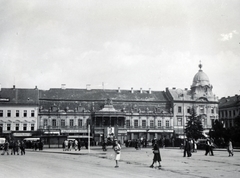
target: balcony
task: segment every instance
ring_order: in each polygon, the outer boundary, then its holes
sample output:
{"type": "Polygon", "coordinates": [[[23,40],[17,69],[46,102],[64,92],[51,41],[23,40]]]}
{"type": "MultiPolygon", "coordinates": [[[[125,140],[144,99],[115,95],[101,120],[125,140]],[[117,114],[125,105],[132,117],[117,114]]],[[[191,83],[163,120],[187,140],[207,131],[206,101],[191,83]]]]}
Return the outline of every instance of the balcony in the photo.
{"type": "Polygon", "coordinates": [[[39,129],[57,129],[72,130],[78,130],[87,129],[87,126],[39,126],[39,129]]]}
{"type": "Polygon", "coordinates": [[[162,130],[166,130],[173,129],[173,126],[168,126],[170,127],[164,126],[128,126],[125,128],[130,129],[153,129],[162,130]]]}

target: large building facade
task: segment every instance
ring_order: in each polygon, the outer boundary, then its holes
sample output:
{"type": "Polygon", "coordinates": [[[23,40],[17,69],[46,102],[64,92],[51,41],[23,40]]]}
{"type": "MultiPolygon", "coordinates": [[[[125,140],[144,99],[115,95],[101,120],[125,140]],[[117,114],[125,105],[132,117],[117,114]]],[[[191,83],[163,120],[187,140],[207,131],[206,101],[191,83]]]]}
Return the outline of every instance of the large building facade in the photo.
{"type": "Polygon", "coordinates": [[[13,136],[18,138],[30,137],[33,133],[37,131],[38,127],[37,123],[38,117],[38,90],[37,88],[33,89],[21,89],[15,88],[15,86],[12,87],[14,88],[0,88],[0,127],[1,135],[4,135],[5,137],[9,137],[13,136]]]}
{"type": "Polygon", "coordinates": [[[223,123],[225,128],[229,128],[234,127],[234,121],[236,117],[240,116],[240,96],[238,95],[234,95],[236,96],[230,96],[221,98],[219,102],[219,120],[223,123]]]}
{"type": "Polygon", "coordinates": [[[65,87],[46,90],[30,89],[20,91],[25,91],[26,101],[14,103],[15,99],[9,96],[15,96],[19,92],[11,93],[13,89],[2,89],[0,92],[0,99],[9,98],[11,102],[0,102],[0,122],[3,133],[16,131],[18,121],[21,125],[19,130],[25,131],[24,122],[27,122],[27,131],[31,127],[32,131],[38,130],[38,132],[44,135],[56,135],[77,136],[86,135],[90,132],[92,137],[97,141],[101,143],[103,136],[108,137],[116,136],[120,141],[138,139],[142,138],[149,140],[155,138],[159,139],[164,138],[168,139],[177,138],[184,138],[184,130],[191,108],[194,108],[201,119],[206,133],[208,132],[212,125],[212,121],[218,118],[218,99],[212,92],[212,86],[207,75],[202,70],[202,65],[199,65],[200,69],[195,75],[190,89],[184,89],[168,88],[164,91],[141,90],[143,89],[136,90],[132,89],[128,90],[123,90],[119,88],[115,90],[99,89],[69,89],[65,87]],[[26,111],[32,113],[34,109],[34,117],[25,118],[7,117],[8,109],[15,113],[19,110],[21,113],[26,111]],[[34,101],[30,98],[31,94],[35,94],[34,101]],[[12,102],[18,109],[12,108],[12,102]],[[12,123],[10,128],[6,125],[12,123]],[[34,122],[34,128],[31,126],[34,122]]]}

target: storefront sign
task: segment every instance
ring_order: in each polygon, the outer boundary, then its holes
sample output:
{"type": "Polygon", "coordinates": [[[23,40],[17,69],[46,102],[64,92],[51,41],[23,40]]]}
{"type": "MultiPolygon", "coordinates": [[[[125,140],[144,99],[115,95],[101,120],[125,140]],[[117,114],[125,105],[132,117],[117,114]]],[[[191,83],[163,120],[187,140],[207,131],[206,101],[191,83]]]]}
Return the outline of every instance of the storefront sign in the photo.
{"type": "Polygon", "coordinates": [[[32,133],[13,133],[13,136],[18,137],[27,137],[32,136],[32,133]]]}
{"type": "Polygon", "coordinates": [[[0,102],[9,102],[11,100],[8,98],[0,98],[0,102]]]}
{"type": "Polygon", "coordinates": [[[61,133],[87,133],[87,130],[61,130],[61,133]]]}

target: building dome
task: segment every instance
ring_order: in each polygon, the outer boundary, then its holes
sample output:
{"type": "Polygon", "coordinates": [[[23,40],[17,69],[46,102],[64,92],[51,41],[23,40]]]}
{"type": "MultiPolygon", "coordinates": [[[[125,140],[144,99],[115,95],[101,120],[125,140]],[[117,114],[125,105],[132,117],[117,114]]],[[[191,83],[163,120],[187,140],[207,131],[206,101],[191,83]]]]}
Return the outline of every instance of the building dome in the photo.
{"type": "Polygon", "coordinates": [[[199,65],[200,69],[197,74],[196,73],[193,79],[192,87],[205,86],[210,86],[209,78],[208,77],[201,69],[202,65],[201,64],[199,65]]]}

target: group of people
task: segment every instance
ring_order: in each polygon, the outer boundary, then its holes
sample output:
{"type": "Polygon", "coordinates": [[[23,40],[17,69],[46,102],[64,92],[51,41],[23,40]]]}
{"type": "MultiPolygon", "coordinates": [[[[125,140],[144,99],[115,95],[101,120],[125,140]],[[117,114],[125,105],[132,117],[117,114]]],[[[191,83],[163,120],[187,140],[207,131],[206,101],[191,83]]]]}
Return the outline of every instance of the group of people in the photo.
{"type": "Polygon", "coordinates": [[[64,140],[63,145],[63,151],[71,151],[73,148],[76,152],[77,150],[80,151],[81,149],[81,142],[76,139],[74,140],[66,140],[68,139],[64,140]]]}
{"type": "Polygon", "coordinates": [[[5,153],[8,155],[18,155],[22,154],[20,155],[25,155],[25,142],[23,141],[18,141],[20,140],[14,141],[16,140],[10,140],[10,143],[7,139],[4,144],[3,151],[1,155],[5,155],[5,153]]]}
{"type": "MultiPolygon", "coordinates": [[[[192,152],[195,152],[196,150],[196,142],[191,142],[191,139],[188,138],[184,140],[184,148],[183,157],[190,157],[192,156],[192,152]]],[[[213,150],[214,146],[213,141],[211,139],[207,138],[206,140],[205,147],[205,156],[210,155],[210,156],[214,156],[213,150]]],[[[233,148],[231,140],[230,139],[227,146],[227,150],[229,154],[229,156],[233,156],[233,148]]]]}
{"type": "MultiPolygon", "coordinates": [[[[157,140],[158,139],[154,138],[152,143],[153,143],[152,147],[153,153],[153,160],[151,165],[149,166],[152,168],[153,168],[155,163],[158,162],[158,164],[157,168],[160,168],[161,166],[160,162],[162,161],[161,158],[160,150],[159,147],[159,143],[158,145],[157,140]]],[[[115,168],[118,168],[119,167],[118,163],[120,159],[121,155],[121,147],[117,139],[114,139],[113,148],[115,155],[115,159],[116,163],[115,168]]]]}

